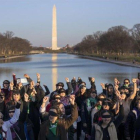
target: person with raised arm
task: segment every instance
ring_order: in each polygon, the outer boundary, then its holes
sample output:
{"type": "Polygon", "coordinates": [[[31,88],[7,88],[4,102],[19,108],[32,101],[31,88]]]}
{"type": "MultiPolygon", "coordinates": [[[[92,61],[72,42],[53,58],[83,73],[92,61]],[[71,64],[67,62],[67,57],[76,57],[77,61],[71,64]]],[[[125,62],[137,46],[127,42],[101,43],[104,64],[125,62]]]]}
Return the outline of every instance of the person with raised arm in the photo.
{"type": "MultiPolygon", "coordinates": [[[[49,102],[52,100],[54,95],[57,94],[58,94],[58,90],[62,88],[64,88],[64,83],[60,82],[56,84],[56,90],[51,93],[50,97],[49,102]]],[[[67,84],[68,89],[64,90],[66,91],[66,95],[70,95],[72,91],[72,86],[70,80],[69,82],[69,78],[66,77],[65,80],[67,84]]]]}
{"type": "Polygon", "coordinates": [[[130,111],[130,107],[131,103],[135,97],[137,92],[137,82],[136,84],[137,79],[135,78],[132,79],[132,80],[134,87],[133,93],[129,96],[127,96],[126,92],[122,91],[124,92],[121,91],[120,93],[118,90],[116,96],[117,94],[120,98],[121,97],[123,105],[124,111],[124,118],[120,126],[119,125],[119,129],[118,136],[119,140],[123,138],[124,140],[125,138],[124,132],[125,126],[125,122],[128,115],[130,111]]]}
{"type": "MultiPolygon", "coordinates": [[[[3,121],[3,115],[4,114],[0,113],[0,129],[1,127],[0,132],[1,130],[0,134],[1,140],[5,139],[8,140],[13,140],[13,136],[12,133],[11,129],[12,130],[14,131],[13,129],[13,125],[18,121],[20,113],[20,107],[21,103],[19,102],[18,101],[15,108],[9,108],[9,115],[10,119],[7,121],[3,121]]],[[[18,134],[15,135],[18,137],[18,134]]]]}
{"type": "Polygon", "coordinates": [[[139,121],[140,113],[140,98],[138,99],[137,99],[135,103],[135,107],[130,111],[127,117],[125,124],[125,139],[128,140],[139,140],[140,138],[140,125],[139,121]]]}
{"type": "Polygon", "coordinates": [[[114,119],[113,117],[112,119],[112,113],[108,110],[104,110],[101,112],[101,116],[102,120],[100,123],[94,125],[92,129],[91,136],[91,138],[89,139],[94,140],[118,140],[117,133],[118,126],[119,126],[123,119],[124,113],[123,107],[121,99],[120,100],[120,111],[118,116],[116,116],[118,117],[114,119]]]}
{"type": "Polygon", "coordinates": [[[76,122],[76,120],[78,116],[77,105],[75,103],[75,97],[72,96],[70,99],[71,105],[71,116],[70,116],[66,118],[59,118],[60,112],[60,110],[56,107],[55,106],[50,109],[49,112],[49,119],[42,123],[41,126],[40,132],[39,135],[38,140],[67,140],[67,129],[72,125],[75,120],[76,122]]]}

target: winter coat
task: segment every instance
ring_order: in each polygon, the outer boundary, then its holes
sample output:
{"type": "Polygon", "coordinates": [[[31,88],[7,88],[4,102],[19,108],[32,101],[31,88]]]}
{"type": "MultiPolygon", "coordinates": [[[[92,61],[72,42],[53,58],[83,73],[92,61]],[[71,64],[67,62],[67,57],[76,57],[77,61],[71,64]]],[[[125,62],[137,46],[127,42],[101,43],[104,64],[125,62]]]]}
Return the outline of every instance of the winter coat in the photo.
{"type": "Polygon", "coordinates": [[[20,109],[15,109],[15,112],[13,116],[10,120],[6,121],[5,120],[3,126],[2,124],[2,129],[3,133],[2,133],[4,138],[6,138],[6,140],[12,140],[12,136],[11,132],[10,127],[12,127],[12,125],[16,123],[19,118],[20,113],[20,109]]]}
{"type": "MultiPolygon", "coordinates": [[[[67,140],[67,129],[75,122],[78,117],[78,113],[77,106],[76,104],[72,106],[71,107],[72,112],[70,117],[66,118],[59,118],[58,120],[56,132],[57,132],[57,137],[60,137],[60,140],[67,140]]],[[[38,138],[38,140],[46,140],[46,136],[49,132],[49,129],[50,121],[48,120],[46,121],[45,122],[41,124],[40,131],[38,138]]]]}
{"type": "MultiPolygon", "coordinates": [[[[119,114],[116,119],[112,119],[108,126],[107,127],[108,132],[110,137],[110,140],[118,140],[117,135],[117,129],[121,123],[123,119],[124,115],[124,110],[122,105],[120,105],[120,109],[119,114]]],[[[91,136],[91,140],[102,140],[103,138],[103,133],[101,129],[101,123],[102,125],[101,121],[99,124],[94,124],[93,128],[92,129],[91,136]]]]}
{"type": "Polygon", "coordinates": [[[137,120],[138,116],[137,112],[134,108],[132,111],[131,110],[127,117],[125,124],[125,137],[130,138],[132,140],[134,139],[135,135],[135,124],[137,120]]]}
{"type": "MultiPolygon", "coordinates": [[[[116,128],[113,122],[112,121],[108,127],[108,131],[110,138],[110,140],[118,140],[117,135],[116,128]]],[[[102,140],[103,138],[103,133],[100,126],[98,124],[95,124],[94,128],[95,126],[95,132],[96,130],[95,135],[95,140],[102,140]]]]}

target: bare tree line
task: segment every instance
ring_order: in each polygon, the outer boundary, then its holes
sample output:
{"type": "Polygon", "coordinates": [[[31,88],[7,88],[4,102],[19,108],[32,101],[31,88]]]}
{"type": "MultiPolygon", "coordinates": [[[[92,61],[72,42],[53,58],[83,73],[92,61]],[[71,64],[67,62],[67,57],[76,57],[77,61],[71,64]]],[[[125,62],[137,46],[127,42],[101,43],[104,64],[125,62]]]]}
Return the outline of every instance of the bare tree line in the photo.
{"type": "Polygon", "coordinates": [[[6,31],[8,32],[2,34],[1,32],[0,35],[0,51],[1,49],[0,54],[2,56],[14,55],[21,54],[28,54],[29,52],[32,48],[30,42],[28,40],[17,37],[14,37],[14,33],[10,31],[6,31]]]}
{"type": "Polygon", "coordinates": [[[88,54],[94,54],[92,53],[99,54],[119,54],[117,55],[132,53],[140,53],[140,24],[135,24],[132,29],[129,29],[124,26],[117,26],[109,28],[108,31],[104,32],[100,31],[97,32],[92,35],[88,35],[83,38],[82,41],[74,46],[73,45],[72,51],[74,52],[88,54]]]}

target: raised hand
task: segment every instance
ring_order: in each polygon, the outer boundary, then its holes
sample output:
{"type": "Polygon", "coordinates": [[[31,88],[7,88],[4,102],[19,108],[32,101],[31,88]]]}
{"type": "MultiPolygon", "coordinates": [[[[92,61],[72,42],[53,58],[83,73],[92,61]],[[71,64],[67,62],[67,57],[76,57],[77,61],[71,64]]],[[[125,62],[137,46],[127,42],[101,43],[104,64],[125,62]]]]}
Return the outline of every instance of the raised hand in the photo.
{"type": "Polygon", "coordinates": [[[69,98],[71,105],[74,105],[75,101],[75,95],[70,95],[70,100],[69,98]]]}
{"type": "Polygon", "coordinates": [[[95,78],[93,76],[91,79],[91,82],[95,82],[95,78]]]}
{"type": "Polygon", "coordinates": [[[69,78],[67,76],[65,79],[66,82],[69,82],[69,78]]]}
{"type": "Polygon", "coordinates": [[[118,82],[117,78],[114,78],[114,84],[117,85],[117,80],[118,82]]]}
{"type": "Polygon", "coordinates": [[[24,100],[25,102],[29,102],[29,96],[26,92],[24,95],[24,100]]]}
{"type": "Polygon", "coordinates": [[[48,101],[49,97],[45,96],[43,99],[43,103],[46,103],[48,101]]]}
{"type": "Polygon", "coordinates": [[[13,74],[13,76],[17,74],[13,73],[12,76],[13,74]]]}
{"type": "Polygon", "coordinates": [[[121,95],[119,90],[118,90],[116,91],[115,92],[116,96],[120,99],[121,99],[121,95]]]}
{"type": "Polygon", "coordinates": [[[35,74],[37,75],[37,79],[40,79],[40,74],[39,73],[35,74]]]}
{"type": "Polygon", "coordinates": [[[13,90],[13,89],[14,84],[12,80],[10,83],[10,89],[13,90]]]}
{"type": "Polygon", "coordinates": [[[105,84],[103,83],[99,84],[101,85],[102,89],[105,89],[105,84]]]}
{"type": "Polygon", "coordinates": [[[29,78],[29,75],[28,74],[24,74],[25,79],[26,78],[29,78]]]}
{"type": "Polygon", "coordinates": [[[134,77],[132,80],[133,83],[136,83],[137,81],[136,77],[135,79],[134,77]]]}
{"type": "Polygon", "coordinates": [[[114,83],[115,85],[119,85],[120,83],[118,79],[116,78],[114,78],[114,83]]]}

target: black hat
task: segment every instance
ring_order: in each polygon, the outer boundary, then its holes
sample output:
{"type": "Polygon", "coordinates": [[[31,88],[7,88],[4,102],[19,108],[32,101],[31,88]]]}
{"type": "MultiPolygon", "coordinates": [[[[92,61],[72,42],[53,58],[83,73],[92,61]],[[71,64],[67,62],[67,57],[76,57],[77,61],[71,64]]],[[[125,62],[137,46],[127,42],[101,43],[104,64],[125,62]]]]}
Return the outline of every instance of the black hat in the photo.
{"type": "Polygon", "coordinates": [[[4,79],[3,84],[10,84],[10,81],[9,80],[5,80],[4,79]]]}
{"type": "Polygon", "coordinates": [[[82,84],[78,87],[81,89],[86,88],[86,86],[82,84]]]}
{"type": "Polygon", "coordinates": [[[20,94],[20,91],[16,89],[17,90],[13,90],[13,95],[16,94],[20,94]]]}
{"type": "Polygon", "coordinates": [[[106,105],[111,106],[111,100],[109,99],[104,99],[102,105],[106,105]]]}
{"type": "Polygon", "coordinates": [[[61,82],[60,82],[56,84],[56,86],[60,86],[64,87],[64,84],[61,82]]]}
{"type": "Polygon", "coordinates": [[[66,90],[63,88],[59,89],[58,91],[59,95],[61,93],[66,93],[66,90]]]}

